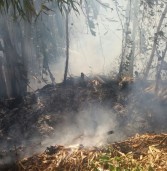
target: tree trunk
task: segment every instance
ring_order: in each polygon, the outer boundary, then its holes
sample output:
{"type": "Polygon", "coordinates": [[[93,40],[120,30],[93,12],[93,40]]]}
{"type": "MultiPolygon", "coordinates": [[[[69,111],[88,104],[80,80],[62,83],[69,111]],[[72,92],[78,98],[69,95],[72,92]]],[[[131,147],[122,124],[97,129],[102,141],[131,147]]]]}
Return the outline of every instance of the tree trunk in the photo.
{"type": "MultiPolygon", "coordinates": [[[[126,76],[125,71],[125,66],[124,66],[125,64],[127,52],[128,39],[128,35],[127,32],[128,34],[131,18],[131,0],[128,0],[126,11],[126,19],[125,24],[123,29],[123,27],[123,23],[122,26],[123,31],[122,32],[122,45],[121,60],[119,70],[118,79],[120,79],[123,75],[124,77],[124,73],[126,76]]],[[[118,14],[118,11],[117,12],[118,14]]]]}
{"type": "Polygon", "coordinates": [[[3,74],[2,82],[5,82],[4,88],[2,88],[6,90],[6,92],[4,92],[2,97],[7,98],[21,96],[26,92],[26,82],[24,78],[24,67],[22,64],[21,57],[17,52],[17,51],[12,43],[11,38],[9,32],[8,23],[8,17],[4,15],[4,16],[1,17],[1,35],[4,41],[4,58],[6,62],[6,64],[1,72],[4,71],[3,74]]]}
{"type": "Polygon", "coordinates": [[[64,80],[64,85],[66,85],[67,75],[68,71],[69,59],[69,9],[67,9],[66,12],[66,61],[65,65],[64,80]]]}
{"type": "Polygon", "coordinates": [[[135,58],[136,42],[136,38],[138,30],[138,19],[139,7],[140,9],[139,4],[139,0],[133,0],[133,24],[132,39],[133,43],[132,44],[132,50],[130,62],[129,69],[129,76],[133,77],[134,63],[135,58]]]}
{"type": "Polygon", "coordinates": [[[147,79],[151,66],[154,56],[156,48],[157,41],[158,35],[159,32],[162,24],[167,12],[167,3],[166,6],[163,12],[159,21],[159,22],[156,33],[154,37],[154,41],[152,51],[148,62],[145,70],[144,79],[147,79]]]}
{"type": "Polygon", "coordinates": [[[161,80],[161,73],[162,67],[164,60],[167,50],[167,44],[166,42],[166,46],[162,55],[162,58],[158,60],[157,71],[156,77],[156,81],[155,92],[158,92],[159,86],[159,84],[161,80]]]}
{"type": "Polygon", "coordinates": [[[0,49],[0,53],[1,51],[0,56],[0,99],[2,97],[7,98],[9,96],[7,88],[7,85],[5,73],[5,59],[4,54],[2,49],[0,49]]]}

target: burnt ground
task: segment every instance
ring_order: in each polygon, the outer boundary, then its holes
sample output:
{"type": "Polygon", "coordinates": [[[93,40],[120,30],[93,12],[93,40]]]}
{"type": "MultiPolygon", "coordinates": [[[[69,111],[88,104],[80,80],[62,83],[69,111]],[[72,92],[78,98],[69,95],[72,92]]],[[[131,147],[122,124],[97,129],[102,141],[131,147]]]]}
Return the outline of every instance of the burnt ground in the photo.
{"type": "Polygon", "coordinates": [[[4,165],[12,160],[16,160],[26,155],[31,155],[39,150],[44,150],[50,142],[49,140],[45,145],[42,143],[49,139],[54,139],[55,143],[68,142],[62,140],[62,137],[70,138],[70,143],[73,143],[74,139],[83,136],[96,136],[98,131],[105,127],[103,132],[113,130],[114,132],[113,137],[107,139],[107,141],[115,141],[135,135],[137,133],[158,132],[166,132],[167,130],[166,124],[167,120],[167,100],[166,96],[167,92],[164,87],[158,94],[154,94],[153,87],[150,83],[143,83],[139,81],[125,80],[121,82],[113,80],[90,79],[88,82],[81,82],[73,83],[69,82],[66,86],[59,84],[55,86],[47,85],[41,89],[31,93],[27,93],[25,97],[21,98],[4,100],[0,102],[0,164],[4,165]],[[67,136],[68,132],[68,128],[75,134],[72,138],[67,136]],[[78,116],[81,117],[84,122],[78,121],[78,116]],[[74,130],[78,130],[79,130],[76,135],[74,130]],[[89,123],[90,118],[89,113],[91,116],[91,122],[89,123]],[[112,118],[112,122],[107,119],[112,118]],[[83,116],[87,116],[86,120],[83,116]],[[72,129],[70,125],[74,125],[72,129]],[[109,122],[106,128],[107,121],[109,122]]]}

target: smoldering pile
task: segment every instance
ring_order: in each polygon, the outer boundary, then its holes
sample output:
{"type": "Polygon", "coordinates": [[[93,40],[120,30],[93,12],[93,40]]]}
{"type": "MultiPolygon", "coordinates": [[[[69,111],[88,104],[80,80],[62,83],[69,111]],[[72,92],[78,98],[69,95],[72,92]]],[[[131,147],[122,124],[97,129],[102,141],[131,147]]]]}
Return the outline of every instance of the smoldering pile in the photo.
{"type": "MultiPolygon", "coordinates": [[[[63,84],[51,85],[47,85],[41,89],[31,93],[28,93],[23,99],[10,99],[6,101],[3,101],[0,110],[0,128],[1,152],[10,148],[13,154],[20,153],[16,155],[22,157],[23,152],[26,155],[31,155],[35,152],[38,152],[50,145],[59,144],[67,146],[75,143],[79,143],[85,146],[96,146],[101,140],[106,143],[122,140],[137,133],[142,133],[155,131],[158,132],[166,131],[166,127],[164,123],[167,119],[165,113],[166,108],[164,106],[160,109],[160,99],[152,92],[146,91],[146,87],[150,87],[150,84],[145,85],[141,85],[132,79],[122,79],[121,81],[109,79],[103,76],[96,76],[88,78],[77,77],[68,79],[65,87],[63,84]],[[110,130],[114,130],[114,134],[106,138],[103,136],[98,136],[110,130]],[[155,108],[158,113],[160,117],[155,112],[155,108]]],[[[5,151],[3,157],[10,155],[11,154],[5,151]]]]}
{"type": "Polygon", "coordinates": [[[35,155],[29,158],[25,158],[17,163],[14,167],[21,171],[24,170],[43,170],[47,171],[51,170],[55,170],[59,171],[60,170],[67,171],[78,170],[83,171],[88,170],[86,171],[97,170],[122,170],[126,169],[135,170],[160,170],[165,171],[167,167],[166,158],[167,160],[167,134],[147,134],[143,135],[137,135],[132,138],[122,142],[117,142],[109,145],[98,147],[84,148],[86,147],[79,145],[74,147],[53,146],[49,148],[43,153],[35,155]]]}
{"type": "Polygon", "coordinates": [[[12,141],[13,137],[14,138],[19,140],[23,138],[29,138],[32,134],[37,135],[47,135],[52,132],[54,127],[58,124],[60,124],[66,119],[66,115],[71,116],[71,117],[80,111],[80,109],[92,104],[99,104],[104,103],[110,99],[116,100],[116,95],[115,91],[116,87],[116,84],[112,84],[111,86],[105,87],[100,87],[100,83],[96,80],[96,84],[94,84],[95,80],[91,80],[91,79],[87,82],[88,86],[87,87],[83,84],[79,82],[75,83],[69,79],[65,88],[62,84],[55,85],[57,86],[55,87],[51,85],[47,85],[41,89],[31,93],[28,93],[25,97],[16,99],[9,99],[1,101],[0,112],[0,133],[1,143],[4,136],[7,136],[7,141],[12,141]]]}

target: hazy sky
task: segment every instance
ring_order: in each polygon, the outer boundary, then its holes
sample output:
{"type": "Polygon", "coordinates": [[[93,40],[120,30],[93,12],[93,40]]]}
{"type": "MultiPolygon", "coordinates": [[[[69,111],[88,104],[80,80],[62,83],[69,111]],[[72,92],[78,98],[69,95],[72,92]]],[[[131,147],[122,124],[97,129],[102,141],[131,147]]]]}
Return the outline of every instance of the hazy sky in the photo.
{"type": "MultiPolygon", "coordinates": [[[[98,20],[95,21],[96,25],[95,32],[96,30],[96,36],[92,36],[87,25],[87,20],[84,14],[80,11],[80,15],[72,14],[70,16],[69,30],[70,38],[70,51],[69,70],[68,74],[74,76],[79,76],[82,71],[87,75],[92,74],[90,73],[97,74],[104,74],[102,73],[109,74],[113,71],[118,73],[119,63],[119,57],[121,52],[122,42],[122,32],[120,29],[122,28],[112,0],[104,0],[101,2],[110,4],[110,7],[115,10],[101,8],[98,16],[98,20]]],[[[65,63],[65,52],[62,58],[61,57],[59,63],[57,60],[56,64],[50,66],[53,73],[57,83],[63,80],[64,69],[65,63]]],[[[120,1],[119,5],[124,6],[123,9],[127,8],[124,3],[128,1],[120,1]]]]}
{"type": "Polygon", "coordinates": [[[120,52],[121,54],[122,36],[122,32],[117,30],[121,29],[121,26],[118,17],[116,13],[115,6],[112,2],[111,0],[102,1],[109,3],[111,8],[115,9],[112,11],[108,9],[101,8],[98,19],[97,21],[98,25],[96,25],[96,36],[92,36],[90,32],[89,32],[86,24],[85,23],[87,22],[85,17],[82,13],[78,16],[77,17],[74,15],[70,17],[73,24],[70,28],[70,38],[71,44],[70,50],[71,48],[70,59],[70,63],[69,72],[72,74],[78,74],[81,72],[89,73],[91,72],[96,73],[100,73],[104,72],[107,73],[111,71],[109,70],[115,70],[116,64],[117,63],[118,63],[120,52]],[[112,22],[111,20],[116,20],[112,22]]]}

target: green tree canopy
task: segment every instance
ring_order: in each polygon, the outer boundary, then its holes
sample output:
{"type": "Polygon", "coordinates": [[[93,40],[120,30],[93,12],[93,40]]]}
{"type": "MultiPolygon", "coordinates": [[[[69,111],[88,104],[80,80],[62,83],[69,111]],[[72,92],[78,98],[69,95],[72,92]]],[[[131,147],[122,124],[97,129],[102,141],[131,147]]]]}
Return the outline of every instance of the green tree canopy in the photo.
{"type": "Polygon", "coordinates": [[[35,4],[33,0],[1,0],[0,3],[0,9],[1,13],[7,12],[5,13],[7,13],[12,10],[12,14],[15,20],[16,19],[20,17],[24,19],[30,19],[30,17],[35,16],[33,17],[38,17],[42,12],[46,13],[52,9],[47,6],[47,3],[51,2],[56,3],[62,13],[66,6],[67,6],[78,12],[78,8],[82,2],[82,0],[46,0],[42,0],[38,3],[40,3],[40,10],[37,11],[35,4]]]}

